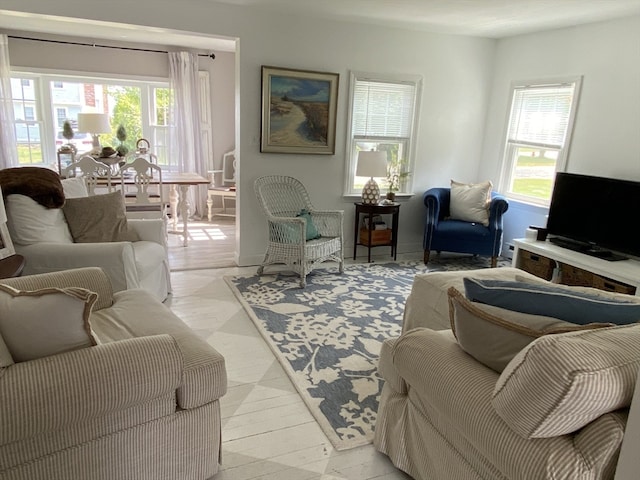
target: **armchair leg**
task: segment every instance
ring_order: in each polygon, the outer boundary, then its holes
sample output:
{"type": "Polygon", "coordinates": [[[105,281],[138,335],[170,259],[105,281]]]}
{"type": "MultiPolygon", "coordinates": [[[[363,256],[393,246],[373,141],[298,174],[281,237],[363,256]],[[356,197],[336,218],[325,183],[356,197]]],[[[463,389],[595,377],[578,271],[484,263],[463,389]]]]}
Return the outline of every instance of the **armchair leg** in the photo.
{"type": "Polygon", "coordinates": [[[430,251],[428,250],[424,250],[424,264],[426,265],[428,263],[430,256],[430,251]]]}
{"type": "Polygon", "coordinates": [[[492,256],[491,259],[491,268],[496,268],[497,266],[497,256],[492,256]]]}

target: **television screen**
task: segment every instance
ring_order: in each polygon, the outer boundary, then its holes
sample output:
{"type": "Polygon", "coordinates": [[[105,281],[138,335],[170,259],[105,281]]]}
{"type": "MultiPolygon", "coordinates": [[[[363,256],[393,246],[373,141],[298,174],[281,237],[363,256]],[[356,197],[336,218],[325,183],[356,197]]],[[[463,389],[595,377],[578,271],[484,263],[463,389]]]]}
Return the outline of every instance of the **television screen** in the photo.
{"type": "Polygon", "coordinates": [[[640,257],[640,239],[637,235],[637,223],[640,218],[640,182],[560,172],[556,176],[548,217],[547,230],[550,235],[580,243],[583,251],[603,258],[607,257],[607,250],[624,253],[640,257]],[[601,256],[596,254],[604,249],[601,256]]]}

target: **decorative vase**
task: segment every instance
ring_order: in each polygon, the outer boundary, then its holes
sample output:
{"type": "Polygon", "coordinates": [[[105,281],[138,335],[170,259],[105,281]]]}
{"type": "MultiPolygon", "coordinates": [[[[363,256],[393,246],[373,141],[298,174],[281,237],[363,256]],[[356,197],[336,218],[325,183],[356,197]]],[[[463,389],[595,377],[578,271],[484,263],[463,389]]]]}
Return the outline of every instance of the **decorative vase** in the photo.
{"type": "Polygon", "coordinates": [[[386,199],[393,202],[394,200],[395,202],[395,192],[387,192],[386,195],[386,199]]]}

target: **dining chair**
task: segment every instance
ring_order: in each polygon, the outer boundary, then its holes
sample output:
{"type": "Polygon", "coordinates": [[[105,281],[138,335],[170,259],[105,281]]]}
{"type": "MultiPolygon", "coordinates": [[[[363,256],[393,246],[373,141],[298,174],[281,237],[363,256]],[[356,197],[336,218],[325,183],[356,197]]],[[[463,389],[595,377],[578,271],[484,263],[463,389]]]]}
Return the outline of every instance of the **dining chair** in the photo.
{"type": "Polygon", "coordinates": [[[66,178],[80,177],[84,178],[87,189],[88,195],[95,195],[97,188],[106,185],[108,192],[113,191],[113,187],[111,167],[94,159],[92,156],[85,155],[70,164],[62,170],[61,177],[66,178]]]}
{"type": "Polygon", "coordinates": [[[122,166],[118,173],[125,202],[125,209],[129,218],[166,218],[167,202],[164,197],[162,170],[159,166],[150,162],[144,158],[140,157],[122,166]]]}

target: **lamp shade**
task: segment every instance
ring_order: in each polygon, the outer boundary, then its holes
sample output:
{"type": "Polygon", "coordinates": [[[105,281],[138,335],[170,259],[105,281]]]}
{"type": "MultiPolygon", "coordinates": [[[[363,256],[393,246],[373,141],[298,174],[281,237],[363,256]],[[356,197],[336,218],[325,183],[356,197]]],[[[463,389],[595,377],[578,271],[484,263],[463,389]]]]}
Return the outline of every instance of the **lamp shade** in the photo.
{"type": "Polygon", "coordinates": [[[386,177],[387,173],[387,156],[386,152],[380,151],[360,151],[358,154],[356,172],[356,176],[365,177],[386,177]]]}
{"type": "Polygon", "coordinates": [[[108,114],[102,113],[78,113],[78,131],[94,134],[111,133],[111,127],[108,114]]]}

